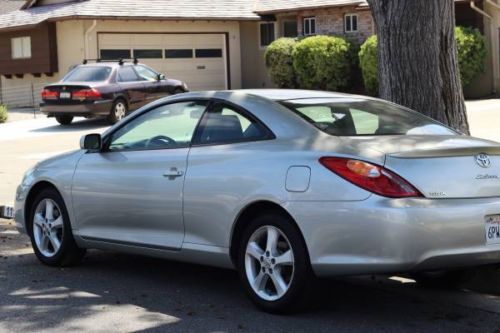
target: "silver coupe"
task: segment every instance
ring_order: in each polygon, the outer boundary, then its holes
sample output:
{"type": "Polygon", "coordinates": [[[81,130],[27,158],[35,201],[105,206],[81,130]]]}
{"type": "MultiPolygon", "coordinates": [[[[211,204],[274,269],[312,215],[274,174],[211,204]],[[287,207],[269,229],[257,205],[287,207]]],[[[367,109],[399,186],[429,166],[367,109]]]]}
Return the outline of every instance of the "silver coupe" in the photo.
{"type": "Polygon", "coordinates": [[[104,249],[237,269],[248,295],[260,308],[270,312],[287,312],[301,305],[313,277],[387,273],[407,273],[422,281],[456,278],[469,268],[500,263],[500,144],[467,136],[420,114],[397,105],[373,98],[336,93],[294,90],[246,90],[187,93],[166,98],[149,105],[125,118],[102,135],[90,134],[82,138],[80,150],[43,161],[27,172],[16,194],[15,217],[18,229],[31,237],[33,248],[40,261],[53,267],[79,263],[87,249],[104,249]]]}

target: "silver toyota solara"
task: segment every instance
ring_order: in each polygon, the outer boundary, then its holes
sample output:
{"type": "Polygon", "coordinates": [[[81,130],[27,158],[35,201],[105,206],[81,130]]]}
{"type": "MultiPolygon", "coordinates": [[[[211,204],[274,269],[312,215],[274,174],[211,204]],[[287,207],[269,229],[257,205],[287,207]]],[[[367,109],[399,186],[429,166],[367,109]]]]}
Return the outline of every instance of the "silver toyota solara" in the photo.
{"type": "Polygon", "coordinates": [[[79,263],[87,249],[104,249],[237,269],[249,297],[266,312],[286,312],[300,306],[314,277],[386,273],[410,274],[419,280],[450,279],[473,267],[500,263],[500,144],[467,136],[420,114],[397,105],[373,98],[336,93],[292,90],[243,90],[232,91],[185,93],[155,102],[130,115],[102,135],[92,134],[82,137],[80,150],[43,161],[27,172],[16,194],[15,217],[18,229],[30,236],[35,253],[44,264],[59,266],[79,263]]]}

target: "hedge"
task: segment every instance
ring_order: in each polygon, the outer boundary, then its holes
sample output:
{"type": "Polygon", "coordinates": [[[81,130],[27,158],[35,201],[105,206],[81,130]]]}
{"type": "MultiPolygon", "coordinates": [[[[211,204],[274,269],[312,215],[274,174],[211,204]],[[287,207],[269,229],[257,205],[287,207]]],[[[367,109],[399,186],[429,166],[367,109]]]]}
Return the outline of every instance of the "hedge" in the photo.
{"type": "Polygon", "coordinates": [[[348,41],[343,38],[330,36],[316,36],[303,39],[296,45],[292,53],[293,65],[300,88],[308,89],[327,90],[337,90],[348,87],[351,71],[350,51],[351,45],[348,41]]]}
{"type": "Polygon", "coordinates": [[[292,53],[297,43],[296,39],[290,38],[279,38],[268,46],[265,55],[266,65],[267,65],[272,82],[281,88],[297,88],[297,81],[294,69],[293,68],[293,62],[292,53]]]}
{"type": "MultiPolygon", "coordinates": [[[[472,80],[485,70],[484,65],[487,52],[486,49],[486,41],[484,36],[480,33],[478,29],[461,27],[456,27],[455,34],[457,45],[459,67],[461,75],[462,85],[464,87],[471,83],[472,80]]],[[[377,54],[377,36],[372,36],[365,41],[360,50],[359,55],[360,64],[363,76],[365,87],[368,93],[376,95],[378,92],[377,54]]]]}
{"type": "Polygon", "coordinates": [[[272,82],[281,88],[296,88],[326,90],[339,90],[348,86],[351,74],[351,69],[353,62],[353,49],[350,43],[344,39],[339,37],[325,36],[314,36],[305,38],[300,40],[288,38],[280,38],[269,45],[265,54],[266,63],[272,82]]]}
{"type": "Polygon", "coordinates": [[[478,29],[462,27],[457,27],[455,30],[455,35],[458,53],[458,59],[462,82],[462,86],[467,86],[479,74],[485,72],[485,60],[487,53],[485,37],[482,35],[478,29]]]}
{"type": "Polygon", "coordinates": [[[359,56],[359,61],[362,73],[364,85],[366,90],[369,94],[376,95],[378,92],[378,74],[377,67],[378,69],[377,61],[378,63],[377,52],[377,36],[373,35],[366,40],[362,45],[360,49],[359,56]]]}
{"type": "Polygon", "coordinates": [[[6,106],[2,105],[0,105],[0,123],[5,123],[7,121],[8,117],[7,109],[6,106]]]}

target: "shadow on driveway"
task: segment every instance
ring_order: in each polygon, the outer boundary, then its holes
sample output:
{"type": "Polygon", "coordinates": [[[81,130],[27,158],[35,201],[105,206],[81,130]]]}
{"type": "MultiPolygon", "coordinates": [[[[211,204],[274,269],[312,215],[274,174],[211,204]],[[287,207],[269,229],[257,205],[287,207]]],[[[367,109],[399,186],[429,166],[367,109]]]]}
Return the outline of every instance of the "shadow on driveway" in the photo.
{"type": "Polygon", "coordinates": [[[92,119],[75,120],[72,124],[63,126],[61,125],[55,125],[41,128],[33,129],[32,132],[56,133],[60,133],[80,131],[84,131],[94,129],[100,129],[104,127],[109,127],[110,125],[105,118],[96,118],[92,119]]]}
{"type": "Polygon", "coordinates": [[[477,305],[464,306],[448,301],[456,297],[467,297],[467,292],[438,292],[422,289],[413,284],[387,282],[384,277],[323,280],[315,284],[312,310],[292,316],[275,316],[260,312],[247,300],[240,285],[236,272],[232,271],[142,257],[97,251],[90,251],[83,263],[79,267],[59,269],[40,265],[33,254],[9,255],[0,259],[0,327],[8,331],[82,331],[105,332],[123,331],[148,332],[207,332],[211,331],[232,332],[325,332],[338,331],[347,332],[468,331],[497,332],[500,317],[498,313],[478,309],[477,305]]]}

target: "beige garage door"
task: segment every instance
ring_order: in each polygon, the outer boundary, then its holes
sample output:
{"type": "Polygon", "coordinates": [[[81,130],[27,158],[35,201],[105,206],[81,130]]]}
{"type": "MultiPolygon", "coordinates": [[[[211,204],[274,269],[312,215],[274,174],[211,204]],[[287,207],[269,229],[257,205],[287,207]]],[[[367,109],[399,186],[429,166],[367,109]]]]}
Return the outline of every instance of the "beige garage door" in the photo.
{"type": "Polygon", "coordinates": [[[141,62],[146,64],[170,78],[178,79],[186,82],[191,90],[219,90],[228,88],[227,75],[227,54],[225,46],[225,34],[128,34],[100,33],[98,38],[99,56],[104,59],[137,58],[141,62]]]}

